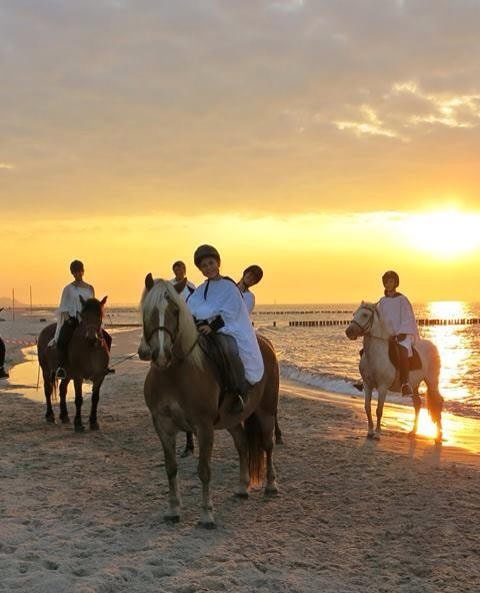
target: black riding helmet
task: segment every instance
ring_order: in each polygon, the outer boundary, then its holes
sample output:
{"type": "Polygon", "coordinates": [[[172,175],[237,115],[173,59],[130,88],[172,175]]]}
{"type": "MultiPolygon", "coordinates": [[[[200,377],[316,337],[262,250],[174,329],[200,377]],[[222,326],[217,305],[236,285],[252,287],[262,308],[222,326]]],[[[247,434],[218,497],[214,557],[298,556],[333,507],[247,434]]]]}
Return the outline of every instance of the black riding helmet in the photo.
{"type": "Polygon", "coordinates": [[[207,257],[211,257],[217,260],[218,264],[220,264],[220,255],[216,248],[207,244],[205,244],[200,246],[195,250],[194,255],[194,262],[197,267],[199,267],[202,260],[207,257]]]}

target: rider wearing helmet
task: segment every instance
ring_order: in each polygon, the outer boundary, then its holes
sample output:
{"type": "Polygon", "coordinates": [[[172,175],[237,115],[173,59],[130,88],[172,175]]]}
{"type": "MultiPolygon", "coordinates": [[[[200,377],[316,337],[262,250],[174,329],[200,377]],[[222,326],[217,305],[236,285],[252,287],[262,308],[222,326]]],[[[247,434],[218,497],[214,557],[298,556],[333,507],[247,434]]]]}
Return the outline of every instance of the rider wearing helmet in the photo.
{"type": "Polygon", "coordinates": [[[395,340],[398,344],[399,358],[399,370],[402,395],[406,397],[414,395],[409,381],[409,357],[413,356],[413,352],[412,348],[414,343],[419,336],[416,322],[412,306],[407,297],[397,291],[400,281],[398,274],[392,270],[383,273],[382,280],[384,287],[384,295],[380,300],[378,305],[381,317],[391,335],[391,339],[395,340]]]}
{"type": "Polygon", "coordinates": [[[255,306],[255,295],[249,289],[253,286],[259,283],[263,276],[263,271],[261,267],[257,265],[249,265],[244,271],[241,279],[237,284],[243,296],[249,314],[251,314],[255,306]]]}
{"type": "Polygon", "coordinates": [[[243,410],[249,390],[253,385],[261,380],[264,372],[263,360],[242,294],[233,280],[220,274],[220,255],[216,248],[210,245],[201,245],[194,253],[194,263],[200,270],[207,280],[196,289],[188,299],[187,303],[196,321],[198,329],[202,334],[207,335],[217,332],[232,337],[235,341],[238,351],[239,358],[244,368],[244,377],[243,385],[236,385],[238,398],[231,411],[237,413],[243,410]]]}

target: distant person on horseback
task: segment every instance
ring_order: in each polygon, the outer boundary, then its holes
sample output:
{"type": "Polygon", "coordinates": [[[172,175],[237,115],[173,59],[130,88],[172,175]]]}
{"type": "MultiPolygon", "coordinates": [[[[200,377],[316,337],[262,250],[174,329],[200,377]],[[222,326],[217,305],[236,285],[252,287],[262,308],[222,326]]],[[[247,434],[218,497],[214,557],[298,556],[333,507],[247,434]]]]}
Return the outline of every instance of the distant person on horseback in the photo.
{"type": "Polygon", "coordinates": [[[172,266],[172,270],[175,275],[171,282],[175,287],[177,291],[183,298],[186,301],[189,296],[193,293],[196,288],[194,284],[187,279],[186,272],[186,266],[184,262],[178,259],[172,266]]]}
{"type": "MultiPolygon", "coordinates": [[[[84,266],[82,262],[78,260],[73,260],[70,265],[70,271],[74,278],[74,281],[66,286],[63,290],[59,307],[56,331],[53,339],[49,345],[57,347],[58,361],[58,367],[56,371],[56,377],[60,379],[65,379],[67,375],[65,368],[68,358],[68,346],[75,330],[79,324],[79,319],[82,309],[81,296],[85,301],[95,297],[94,287],[83,280],[84,272],[84,266]]],[[[110,352],[112,340],[111,336],[102,328],[103,337],[110,352]]],[[[110,369],[106,369],[106,374],[114,371],[110,369]]]]}
{"type": "Polygon", "coordinates": [[[382,281],[385,289],[384,296],[380,300],[378,304],[379,311],[387,329],[391,335],[391,340],[394,340],[398,345],[399,357],[399,370],[402,396],[406,397],[413,396],[413,391],[409,381],[409,357],[413,356],[413,345],[415,341],[419,339],[419,335],[417,325],[412,306],[407,297],[397,291],[400,282],[398,274],[391,270],[382,275],[382,281]]]}
{"type": "Polygon", "coordinates": [[[239,414],[244,408],[250,388],[262,379],[264,372],[264,366],[257,339],[250,320],[248,311],[239,288],[233,280],[220,274],[220,255],[216,248],[210,245],[202,245],[194,252],[194,261],[196,265],[207,279],[188,299],[187,303],[195,319],[199,332],[206,336],[213,335],[217,333],[232,337],[238,349],[238,356],[230,352],[231,365],[235,375],[235,390],[238,397],[231,411],[239,414]]]}
{"type": "Polygon", "coordinates": [[[255,306],[255,295],[250,290],[251,287],[259,283],[263,276],[263,271],[261,267],[257,265],[249,265],[244,271],[241,279],[237,284],[242,294],[249,314],[252,313],[255,306]]]}

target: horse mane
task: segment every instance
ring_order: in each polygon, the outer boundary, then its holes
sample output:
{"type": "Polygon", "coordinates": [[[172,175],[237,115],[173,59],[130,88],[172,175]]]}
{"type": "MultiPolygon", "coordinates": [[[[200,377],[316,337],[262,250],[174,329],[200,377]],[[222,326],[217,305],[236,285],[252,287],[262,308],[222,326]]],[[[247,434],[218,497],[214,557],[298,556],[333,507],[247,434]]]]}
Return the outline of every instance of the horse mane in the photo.
{"type": "MultiPolygon", "coordinates": [[[[174,302],[178,309],[179,313],[179,330],[177,339],[179,340],[181,349],[185,354],[189,351],[198,338],[198,331],[191,313],[183,298],[177,292],[172,283],[163,279],[155,279],[153,287],[149,291],[145,288],[142,294],[140,306],[142,314],[146,311],[148,312],[161,305],[166,292],[170,300],[174,302]]],[[[194,348],[188,356],[195,364],[201,368],[203,367],[203,360],[202,353],[200,348],[194,348]]]]}

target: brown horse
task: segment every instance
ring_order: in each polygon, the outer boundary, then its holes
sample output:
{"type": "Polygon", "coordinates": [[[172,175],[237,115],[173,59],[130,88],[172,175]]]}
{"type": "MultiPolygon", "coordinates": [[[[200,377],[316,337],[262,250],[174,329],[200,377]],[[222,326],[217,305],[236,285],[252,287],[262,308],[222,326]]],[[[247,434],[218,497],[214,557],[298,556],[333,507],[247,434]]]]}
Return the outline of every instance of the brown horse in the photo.
{"type": "MultiPolygon", "coordinates": [[[[73,334],[68,347],[68,361],[66,368],[67,377],[61,381],[59,390],[60,394],[60,419],[62,423],[70,423],[66,402],[66,395],[69,382],[73,379],[75,391],[75,399],[76,413],[74,421],[75,432],[82,432],[84,428],[81,416],[81,409],[83,401],[82,386],[84,379],[90,379],[93,383],[91,408],[89,423],[91,430],[98,430],[97,409],[99,398],[99,392],[108,368],[109,358],[109,352],[102,333],[101,327],[103,316],[103,307],[108,297],[104,297],[101,301],[93,298],[85,300],[80,296],[82,304],[81,319],[73,334]]],[[[45,417],[48,423],[55,423],[55,417],[51,402],[51,398],[55,380],[55,371],[57,367],[57,349],[48,345],[55,333],[56,324],[50,324],[43,329],[38,338],[38,358],[42,371],[47,409],[45,417]]]]}
{"type": "Polygon", "coordinates": [[[199,446],[198,474],[202,484],[202,508],[200,525],[209,528],[215,527],[210,490],[211,471],[210,467],[215,429],[227,429],[233,438],[240,459],[240,479],[235,495],[247,498],[250,482],[259,483],[263,476],[266,455],[266,481],[265,494],[274,495],[278,493],[273,462],[273,434],[278,401],[279,375],[277,359],[270,343],[258,337],[265,368],[263,379],[250,391],[245,410],[240,414],[229,413],[233,400],[232,394],[223,394],[215,372],[199,344],[199,336],[192,315],[171,284],[163,280],[155,280],[148,274],[142,299],[143,335],[138,354],[142,360],[152,360],[144,388],[145,399],[164,450],[165,464],[169,485],[169,505],[165,517],[166,521],[179,522],[181,503],[177,482],[176,435],[177,431],[191,431],[196,434],[199,446]]]}

